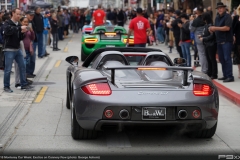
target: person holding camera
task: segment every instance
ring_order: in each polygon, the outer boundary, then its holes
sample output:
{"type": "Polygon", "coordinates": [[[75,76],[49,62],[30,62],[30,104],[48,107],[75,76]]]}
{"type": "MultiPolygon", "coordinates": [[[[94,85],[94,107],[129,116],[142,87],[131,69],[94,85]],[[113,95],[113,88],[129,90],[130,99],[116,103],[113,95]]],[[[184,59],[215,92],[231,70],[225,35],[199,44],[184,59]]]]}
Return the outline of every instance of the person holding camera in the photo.
{"type": "Polygon", "coordinates": [[[4,91],[9,93],[13,92],[10,87],[10,78],[12,66],[14,59],[17,63],[19,68],[20,77],[21,89],[24,90],[32,89],[33,87],[29,85],[28,84],[26,80],[26,68],[24,62],[23,54],[21,53],[20,46],[20,41],[23,40],[23,33],[27,32],[30,28],[27,26],[22,26],[19,22],[21,14],[21,10],[18,8],[14,9],[13,9],[11,15],[12,13],[11,19],[6,21],[4,24],[4,29],[3,33],[5,38],[5,42],[3,47],[4,49],[5,60],[4,79],[4,91]]]}

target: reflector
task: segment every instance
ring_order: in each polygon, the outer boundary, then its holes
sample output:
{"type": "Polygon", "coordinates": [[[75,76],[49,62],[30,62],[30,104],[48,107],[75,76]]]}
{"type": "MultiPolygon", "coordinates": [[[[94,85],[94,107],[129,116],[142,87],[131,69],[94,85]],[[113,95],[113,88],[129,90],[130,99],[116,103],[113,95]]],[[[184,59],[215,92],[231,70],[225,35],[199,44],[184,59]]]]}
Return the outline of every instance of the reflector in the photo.
{"type": "Polygon", "coordinates": [[[83,87],[82,86],[82,90],[87,94],[94,95],[111,95],[112,92],[108,84],[109,83],[97,83],[95,84],[89,84],[83,87]]]}
{"type": "Polygon", "coordinates": [[[211,87],[209,85],[205,84],[194,84],[193,92],[195,96],[208,96],[212,95],[212,91],[213,92],[211,87]]]}
{"type": "Polygon", "coordinates": [[[201,114],[202,113],[198,110],[194,110],[192,114],[193,117],[195,118],[199,118],[201,114]]]}
{"type": "Polygon", "coordinates": [[[112,118],[113,114],[112,110],[106,110],[104,114],[106,118],[112,118]]]}

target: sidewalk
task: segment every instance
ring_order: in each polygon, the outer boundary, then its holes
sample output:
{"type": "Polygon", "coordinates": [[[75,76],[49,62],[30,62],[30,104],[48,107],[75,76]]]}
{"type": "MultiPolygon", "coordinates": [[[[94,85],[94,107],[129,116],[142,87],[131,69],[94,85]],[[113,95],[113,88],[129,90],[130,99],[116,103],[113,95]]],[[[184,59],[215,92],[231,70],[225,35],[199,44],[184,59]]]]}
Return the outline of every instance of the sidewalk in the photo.
{"type": "MultiPolygon", "coordinates": [[[[213,81],[216,86],[217,86],[220,93],[221,94],[227,98],[240,107],[240,80],[238,77],[238,69],[237,65],[233,65],[233,73],[235,80],[234,82],[224,83],[222,82],[224,81],[214,80],[213,81]]],[[[151,47],[160,49],[165,53],[167,53],[172,60],[177,57],[179,57],[179,54],[177,54],[177,50],[175,48],[171,51],[174,53],[169,53],[169,48],[163,44],[159,44],[158,46],[151,46],[151,47]]],[[[219,78],[223,76],[222,72],[222,68],[221,63],[218,63],[218,76],[219,78]]],[[[201,71],[201,67],[197,67],[196,70],[197,71],[201,71]]],[[[191,55],[193,55],[194,54],[192,50],[191,55]]],[[[193,57],[192,59],[192,65],[193,63],[193,57]]]]}
{"type": "Polygon", "coordinates": [[[0,69],[0,154],[2,148],[1,144],[6,144],[6,143],[14,132],[16,128],[10,126],[17,126],[20,121],[27,115],[33,103],[36,98],[38,93],[44,85],[49,85],[53,83],[46,80],[51,71],[55,64],[59,61],[63,61],[66,57],[68,55],[66,47],[71,40],[74,35],[71,32],[67,39],[62,40],[64,41],[59,41],[58,45],[61,50],[56,52],[53,52],[51,47],[47,46],[47,50],[50,54],[49,56],[41,59],[36,58],[36,65],[34,74],[36,74],[35,78],[29,80],[33,80],[34,89],[29,91],[24,91],[15,88],[15,74],[14,65],[12,69],[13,73],[11,74],[11,78],[10,80],[11,86],[10,86],[14,93],[8,93],[4,92],[3,87],[4,89],[3,82],[4,72],[0,69]]]}

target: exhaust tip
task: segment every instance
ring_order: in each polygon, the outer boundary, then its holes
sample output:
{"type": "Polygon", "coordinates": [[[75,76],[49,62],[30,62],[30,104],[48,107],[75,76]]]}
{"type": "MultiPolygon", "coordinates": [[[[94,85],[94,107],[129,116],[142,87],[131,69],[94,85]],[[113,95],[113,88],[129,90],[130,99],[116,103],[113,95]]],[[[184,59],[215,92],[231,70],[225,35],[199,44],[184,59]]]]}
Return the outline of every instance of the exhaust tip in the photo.
{"type": "Polygon", "coordinates": [[[119,114],[120,118],[123,119],[128,119],[129,118],[129,114],[128,110],[124,109],[120,111],[119,114]]]}
{"type": "Polygon", "coordinates": [[[181,119],[186,119],[188,115],[187,111],[185,110],[180,110],[178,113],[178,117],[181,119]]]}

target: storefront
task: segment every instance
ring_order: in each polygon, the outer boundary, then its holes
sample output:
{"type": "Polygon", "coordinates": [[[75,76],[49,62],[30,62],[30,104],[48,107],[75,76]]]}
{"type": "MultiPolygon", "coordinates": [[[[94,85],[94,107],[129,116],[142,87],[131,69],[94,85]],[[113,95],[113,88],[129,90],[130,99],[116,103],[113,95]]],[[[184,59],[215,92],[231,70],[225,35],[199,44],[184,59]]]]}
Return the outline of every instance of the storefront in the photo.
{"type": "Polygon", "coordinates": [[[0,5],[1,3],[0,7],[2,7],[0,9],[3,10],[12,10],[12,9],[17,7],[18,6],[17,1],[18,0],[0,0],[0,5]]]}

